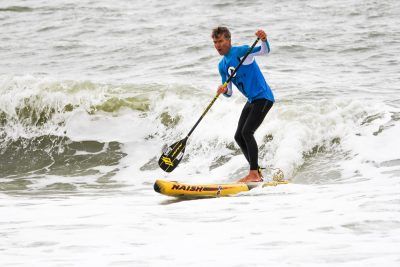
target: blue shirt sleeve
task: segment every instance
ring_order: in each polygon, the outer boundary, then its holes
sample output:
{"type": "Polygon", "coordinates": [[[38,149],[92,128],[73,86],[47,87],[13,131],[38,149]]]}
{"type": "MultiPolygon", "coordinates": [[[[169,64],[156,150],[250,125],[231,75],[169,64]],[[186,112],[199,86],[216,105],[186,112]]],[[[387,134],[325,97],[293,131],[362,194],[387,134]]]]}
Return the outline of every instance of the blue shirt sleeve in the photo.
{"type": "MultiPolygon", "coordinates": [[[[222,63],[222,61],[221,60],[218,67],[222,82],[223,85],[227,80],[228,78],[227,72],[226,72],[222,63]]],[[[227,86],[228,89],[226,93],[223,94],[224,96],[229,97],[233,94],[232,93],[231,81],[227,86]]]]}
{"type": "Polygon", "coordinates": [[[251,46],[245,45],[241,46],[236,47],[238,48],[238,55],[241,59],[244,56],[250,47],[251,46]]]}
{"type": "Polygon", "coordinates": [[[222,84],[224,84],[226,82],[227,78],[227,74],[223,68],[222,63],[223,62],[220,62],[218,67],[220,75],[222,80],[222,84]]]}
{"type": "MultiPolygon", "coordinates": [[[[268,40],[267,40],[264,42],[267,49],[266,53],[269,53],[270,51],[270,46],[268,40]]],[[[262,50],[261,49],[262,47],[260,46],[258,46],[254,48],[252,52],[252,53],[256,53],[262,50]]]]}

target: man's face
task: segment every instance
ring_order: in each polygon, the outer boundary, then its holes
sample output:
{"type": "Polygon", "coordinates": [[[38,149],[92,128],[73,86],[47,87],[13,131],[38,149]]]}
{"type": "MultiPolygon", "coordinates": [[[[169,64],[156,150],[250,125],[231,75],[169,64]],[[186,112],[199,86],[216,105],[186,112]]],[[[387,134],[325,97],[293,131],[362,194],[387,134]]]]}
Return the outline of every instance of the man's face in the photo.
{"type": "Polygon", "coordinates": [[[224,55],[228,53],[231,47],[231,41],[230,39],[226,39],[224,35],[222,33],[215,38],[213,38],[214,45],[216,49],[220,55],[224,55]]]}

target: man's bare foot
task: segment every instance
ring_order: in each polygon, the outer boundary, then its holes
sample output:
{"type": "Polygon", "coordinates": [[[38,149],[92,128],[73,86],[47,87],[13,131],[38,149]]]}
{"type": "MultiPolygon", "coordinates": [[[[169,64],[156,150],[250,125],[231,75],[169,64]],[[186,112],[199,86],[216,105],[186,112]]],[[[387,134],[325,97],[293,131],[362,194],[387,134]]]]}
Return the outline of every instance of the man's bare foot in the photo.
{"type": "Polygon", "coordinates": [[[250,170],[249,174],[237,182],[241,183],[258,182],[264,181],[263,180],[260,174],[257,170],[250,170]]]}

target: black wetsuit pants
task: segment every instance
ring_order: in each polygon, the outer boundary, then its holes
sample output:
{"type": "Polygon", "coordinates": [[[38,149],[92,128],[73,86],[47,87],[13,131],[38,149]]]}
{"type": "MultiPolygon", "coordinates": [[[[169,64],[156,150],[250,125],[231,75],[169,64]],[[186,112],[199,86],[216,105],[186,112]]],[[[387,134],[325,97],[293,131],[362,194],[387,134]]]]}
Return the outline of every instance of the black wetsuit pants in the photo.
{"type": "Polygon", "coordinates": [[[235,139],[241,149],[243,153],[250,165],[250,170],[258,170],[258,147],[255,139],[254,134],[258,127],[260,126],[273,104],[273,102],[266,99],[257,99],[251,103],[247,102],[244,107],[240,116],[237,129],[235,135],[235,139]]]}

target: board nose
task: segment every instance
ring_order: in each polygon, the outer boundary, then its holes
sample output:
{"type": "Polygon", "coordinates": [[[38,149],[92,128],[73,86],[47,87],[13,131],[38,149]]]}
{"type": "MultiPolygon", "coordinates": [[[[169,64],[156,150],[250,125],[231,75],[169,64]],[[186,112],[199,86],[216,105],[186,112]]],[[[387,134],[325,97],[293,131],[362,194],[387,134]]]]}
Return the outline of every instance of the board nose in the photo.
{"type": "Polygon", "coordinates": [[[161,188],[159,186],[157,182],[155,182],[153,187],[156,192],[160,193],[161,192],[161,188]]]}

